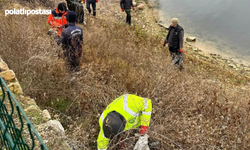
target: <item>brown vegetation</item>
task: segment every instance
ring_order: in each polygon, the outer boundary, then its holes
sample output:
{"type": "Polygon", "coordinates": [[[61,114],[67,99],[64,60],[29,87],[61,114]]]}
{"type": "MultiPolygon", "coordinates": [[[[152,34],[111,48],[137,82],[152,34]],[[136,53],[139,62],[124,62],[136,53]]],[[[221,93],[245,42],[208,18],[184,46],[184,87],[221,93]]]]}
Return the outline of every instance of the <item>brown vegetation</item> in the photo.
{"type": "Polygon", "coordinates": [[[46,23],[47,16],[1,16],[0,35],[0,52],[3,59],[15,72],[18,79],[21,84],[25,94],[35,99],[41,108],[50,108],[51,113],[60,114],[61,121],[66,129],[71,146],[77,149],[95,149],[97,136],[99,132],[98,120],[103,110],[112,100],[125,93],[129,93],[150,98],[153,104],[152,120],[149,131],[150,141],[160,141],[159,149],[250,149],[249,101],[250,97],[248,79],[243,73],[232,70],[215,62],[207,62],[194,57],[186,46],[185,51],[184,70],[180,72],[175,68],[169,68],[170,60],[168,50],[162,47],[163,37],[146,33],[141,27],[136,25],[130,27],[123,23],[117,23],[101,13],[96,19],[87,17],[87,26],[83,26],[84,36],[84,51],[83,64],[81,68],[82,76],[77,78],[77,82],[73,83],[69,81],[71,77],[65,68],[64,61],[58,54],[61,50],[47,33],[49,27],[46,23]]]}

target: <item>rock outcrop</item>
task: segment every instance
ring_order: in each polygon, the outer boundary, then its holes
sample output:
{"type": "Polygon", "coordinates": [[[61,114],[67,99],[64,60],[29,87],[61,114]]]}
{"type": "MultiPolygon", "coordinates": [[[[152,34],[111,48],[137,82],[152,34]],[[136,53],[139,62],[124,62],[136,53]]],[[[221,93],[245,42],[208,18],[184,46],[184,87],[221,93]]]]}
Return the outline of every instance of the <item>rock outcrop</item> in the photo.
{"type": "Polygon", "coordinates": [[[15,96],[16,99],[23,110],[41,137],[48,148],[50,149],[71,150],[71,148],[67,142],[67,139],[62,124],[57,120],[51,120],[51,116],[47,110],[43,110],[43,111],[38,107],[34,99],[30,98],[31,97],[26,97],[23,95],[23,91],[20,84],[17,79],[13,70],[10,70],[7,64],[0,58],[0,76],[3,78],[9,89],[15,96]]]}

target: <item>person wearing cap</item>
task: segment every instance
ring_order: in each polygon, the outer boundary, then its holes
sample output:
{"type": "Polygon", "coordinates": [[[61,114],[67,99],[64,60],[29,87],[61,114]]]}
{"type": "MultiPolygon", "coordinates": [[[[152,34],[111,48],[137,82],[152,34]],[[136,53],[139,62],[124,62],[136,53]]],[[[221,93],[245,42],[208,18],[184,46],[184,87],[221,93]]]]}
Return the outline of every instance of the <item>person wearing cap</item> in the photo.
{"type": "Polygon", "coordinates": [[[179,68],[181,71],[182,67],[182,62],[183,58],[182,58],[184,35],[184,30],[178,23],[178,19],[176,18],[172,18],[170,24],[169,30],[167,35],[164,41],[163,46],[165,47],[167,43],[169,48],[169,49],[171,57],[172,57],[172,63],[174,59],[176,61],[173,63],[180,65],[179,68]]]}
{"type": "Polygon", "coordinates": [[[86,25],[84,14],[84,8],[83,4],[85,4],[85,0],[66,0],[68,8],[70,11],[74,11],[77,15],[77,19],[76,22],[80,23],[84,23],[82,24],[86,25]]]}
{"type": "Polygon", "coordinates": [[[140,126],[140,131],[141,137],[146,137],[148,128],[150,123],[152,109],[152,105],[151,100],[147,98],[143,98],[132,94],[124,94],[116,99],[111,103],[107,106],[107,107],[103,112],[99,120],[100,130],[97,141],[97,146],[98,150],[106,150],[108,147],[109,141],[115,137],[115,136],[123,131],[139,128],[140,126]]]}
{"type": "Polygon", "coordinates": [[[57,44],[59,45],[62,44],[62,47],[65,59],[70,73],[77,72],[81,71],[80,70],[80,63],[82,52],[83,36],[83,32],[82,28],[76,25],[75,26],[76,18],[76,13],[72,11],[68,11],[67,15],[67,19],[68,23],[67,25],[68,27],[64,29],[61,35],[60,39],[57,44]]]}
{"type": "Polygon", "coordinates": [[[131,13],[130,15],[131,7],[132,7],[134,11],[134,6],[132,0],[121,0],[120,2],[120,6],[122,10],[123,13],[125,11],[127,15],[126,19],[126,23],[129,23],[127,24],[131,25],[131,13]]]}
{"type": "Polygon", "coordinates": [[[66,3],[62,2],[63,3],[59,3],[57,8],[53,10],[52,11],[47,20],[48,24],[52,27],[48,32],[48,34],[52,34],[51,33],[53,30],[57,32],[57,37],[60,37],[63,30],[63,29],[67,23],[66,17],[67,11],[66,3]]]}
{"type": "Polygon", "coordinates": [[[86,3],[87,7],[86,5],[87,8],[89,12],[89,16],[91,14],[91,10],[90,5],[91,3],[93,11],[93,16],[96,16],[96,3],[98,3],[98,0],[85,0],[87,1],[87,5],[86,3]]]}

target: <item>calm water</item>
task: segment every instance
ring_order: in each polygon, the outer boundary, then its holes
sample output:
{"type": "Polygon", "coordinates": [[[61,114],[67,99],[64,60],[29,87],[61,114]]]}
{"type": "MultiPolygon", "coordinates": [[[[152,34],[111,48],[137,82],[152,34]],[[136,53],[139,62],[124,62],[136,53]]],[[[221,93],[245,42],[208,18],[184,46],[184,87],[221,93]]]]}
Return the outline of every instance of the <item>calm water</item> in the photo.
{"type": "Polygon", "coordinates": [[[204,51],[209,52],[221,54],[224,58],[231,58],[237,62],[245,64],[250,66],[250,0],[184,0],[159,0],[161,8],[160,19],[163,23],[168,24],[172,18],[177,17],[179,20],[179,24],[184,28],[185,32],[185,37],[191,35],[197,37],[197,42],[195,45],[204,51]]]}

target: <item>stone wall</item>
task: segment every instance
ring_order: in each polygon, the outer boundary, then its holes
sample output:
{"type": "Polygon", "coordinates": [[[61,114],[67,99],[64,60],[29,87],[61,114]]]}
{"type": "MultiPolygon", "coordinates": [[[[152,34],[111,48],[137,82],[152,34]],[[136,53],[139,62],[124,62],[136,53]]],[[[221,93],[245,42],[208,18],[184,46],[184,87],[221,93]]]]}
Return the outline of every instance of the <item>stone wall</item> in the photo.
{"type": "MultiPolygon", "coordinates": [[[[24,96],[23,90],[18,81],[13,70],[10,69],[7,64],[3,61],[1,57],[0,58],[0,75],[4,80],[10,90],[15,96],[15,98],[18,102],[33,125],[36,130],[39,134],[49,149],[72,150],[67,142],[67,137],[66,137],[64,128],[58,120],[51,120],[51,116],[47,110],[43,110],[43,111],[38,107],[34,99],[24,96]]],[[[25,131],[26,134],[29,131],[25,131]]]]}

